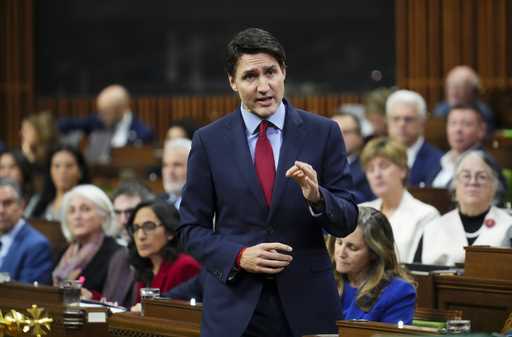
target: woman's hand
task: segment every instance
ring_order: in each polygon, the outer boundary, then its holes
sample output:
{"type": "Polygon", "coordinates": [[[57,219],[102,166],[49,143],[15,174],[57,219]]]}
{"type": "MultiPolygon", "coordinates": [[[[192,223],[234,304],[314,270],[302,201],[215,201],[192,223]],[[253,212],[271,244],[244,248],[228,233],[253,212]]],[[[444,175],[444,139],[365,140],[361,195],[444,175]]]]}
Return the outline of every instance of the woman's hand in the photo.
{"type": "Polygon", "coordinates": [[[89,300],[92,299],[93,295],[91,291],[90,291],[85,288],[81,288],[81,299],[85,299],[89,300]]]}
{"type": "Polygon", "coordinates": [[[135,305],[131,307],[130,311],[132,312],[136,312],[140,313],[141,311],[141,305],[142,304],[139,303],[135,304],[135,305]]]}

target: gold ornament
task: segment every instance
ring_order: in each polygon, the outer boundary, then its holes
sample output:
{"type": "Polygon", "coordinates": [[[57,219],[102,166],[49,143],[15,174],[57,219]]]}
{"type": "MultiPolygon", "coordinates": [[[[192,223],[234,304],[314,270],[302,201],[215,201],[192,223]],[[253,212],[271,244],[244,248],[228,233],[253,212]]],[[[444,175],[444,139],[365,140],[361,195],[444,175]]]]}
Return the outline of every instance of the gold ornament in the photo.
{"type": "Polygon", "coordinates": [[[32,307],[26,311],[31,315],[31,319],[15,310],[11,310],[4,316],[0,310],[0,337],[8,336],[17,337],[32,331],[32,336],[41,337],[47,334],[50,330],[53,319],[46,316],[41,318],[44,309],[36,306],[38,305],[32,305],[32,307]]]}

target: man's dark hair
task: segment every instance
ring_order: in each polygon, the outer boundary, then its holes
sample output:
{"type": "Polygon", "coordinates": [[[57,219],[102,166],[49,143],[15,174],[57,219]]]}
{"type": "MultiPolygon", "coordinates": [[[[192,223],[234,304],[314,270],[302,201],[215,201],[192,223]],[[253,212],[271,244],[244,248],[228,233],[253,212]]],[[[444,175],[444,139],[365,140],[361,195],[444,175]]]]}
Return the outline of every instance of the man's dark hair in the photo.
{"type": "Polygon", "coordinates": [[[486,120],[484,115],[479,106],[475,103],[458,104],[451,106],[449,111],[448,114],[452,111],[455,110],[463,109],[464,110],[472,110],[477,113],[477,114],[481,120],[481,121],[485,123],[486,120]]]}
{"type": "Polygon", "coordinates": [[[154,195],[149,188],[139,181],[134,179],[126,180],[121,182],[118,186],[112,193],[111,198],[112,202],[114,202],[116,198],[122,195],[126,195],[132,197],[139,197],[141,200],[141,202],[146,202],[155,199],[154,195]]]}
{"type": "Polygon", "coordinates": [[[356,133],[360,136],[362,136],[362,129],[361,122],[358,116],[353,113],[349,112],[341,112],[341,113],[334,115],[342,117],[345,116],[351,118],[354,122],[356,125],[356,133]]]}
{"type": "Polygon", "coordinates": [[[273,35],[266,31],[258,28],[249,28],[240,32],[228,43],[226,53],[226,72],[231,76],[233,76],[236,70],[236,66],[238,61],[243,54],[250,54],[265,53],[274,57],[283,70],[286,66],[286,58],[284,49],[278,40],[273,35]]]}

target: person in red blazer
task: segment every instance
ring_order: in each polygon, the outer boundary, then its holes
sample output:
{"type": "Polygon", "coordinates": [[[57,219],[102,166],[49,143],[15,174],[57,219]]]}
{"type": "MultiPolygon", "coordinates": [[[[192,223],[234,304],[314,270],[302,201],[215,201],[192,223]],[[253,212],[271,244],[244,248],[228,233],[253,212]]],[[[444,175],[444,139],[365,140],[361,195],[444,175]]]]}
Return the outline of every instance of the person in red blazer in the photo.
{"type": "Polygon", "coordinates": [[[174,206],[161,200],[154,200],[141,203],[135,208],[127,228],[131,238],[128,246],[130,262],[135,269],[136,287],[136,302],[140,302],[140,289],[146,287],[159,288],[162,293],[170,290],[180,283],[184,282],[198,274],[200,267],[199,263],[192,257],[182,252],[178,245],[176,234],[176,229],[179,223],[179,214],[174,206]]]}

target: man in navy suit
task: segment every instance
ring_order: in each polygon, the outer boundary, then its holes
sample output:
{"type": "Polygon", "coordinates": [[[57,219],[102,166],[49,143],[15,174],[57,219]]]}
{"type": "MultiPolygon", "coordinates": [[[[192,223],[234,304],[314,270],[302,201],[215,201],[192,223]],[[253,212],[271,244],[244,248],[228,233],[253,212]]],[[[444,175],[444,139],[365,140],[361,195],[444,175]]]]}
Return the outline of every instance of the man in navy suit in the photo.
{"type": "Polygon", "coordinates": [[[186,250],[201,261],[207,271],[204,276],[203,300],[204,304],[201,336],[237,337],[244,336],[301,336],[307,334],[336,332],[336,319],[341,319],[341,308],[329,258],[323,239],[324,230],[336,236],[344,236],[354,230],[358,212],[352,195],[349,191],[352,187],[343,140],[339,128],[333,121],[295,108],[283,98],[286,64],[284,51],[280,43],[269,33],[261,29],[251,28],[237,34],[228,45],[226,68],[231,88],[240,95],[241,105],[236,111],[197,131],[194,135],[188,165],[188,172],[180,209],[181,219],[178,235],[186,250]]]}
{"type": "Polygon", "coordinates": [[[386,113],[387,117],[388,133],[391,138],[405,146],[407,150],[408,163],[409,169],[408,186],[431,186],[434,179],[441,169],[441,165],[440,161],[443,154],[440,150],[425,141],[423,136],[426,117],[426,104],[422,96],[413,91],[405,90],[398,90],[389,96],[386,102],[386,113]]]}
{"type": "Polygon", "coordinates": [[[40,283],[50,284],[53,261],[51,249],[48,240],[39,232],[33,228],[22,218],[23,210],[23,201],[19,186],[14,182],[5,178],[0,178],[0,272],[5,272],[9,273],[11,280],[29,283],[36,281],[40,283]]]}
{"type": "Polygon", "coordinates": [[[360,152],[364,144],[364,140],[361,129],[361,124],[358,117],[356,115],[349,113],[344,113],[332,116],[331,119],[338,123],[341,130],[346,147],[347,153],[347,158],[353,182],[353,192],[357,204],[373,200],[376,198],[371,189],[367,180],[365,173],[362,168],[360,160],[360,152]]]}

